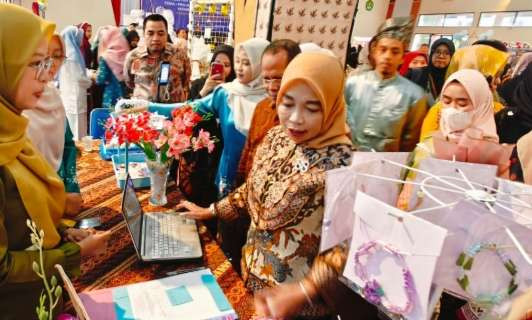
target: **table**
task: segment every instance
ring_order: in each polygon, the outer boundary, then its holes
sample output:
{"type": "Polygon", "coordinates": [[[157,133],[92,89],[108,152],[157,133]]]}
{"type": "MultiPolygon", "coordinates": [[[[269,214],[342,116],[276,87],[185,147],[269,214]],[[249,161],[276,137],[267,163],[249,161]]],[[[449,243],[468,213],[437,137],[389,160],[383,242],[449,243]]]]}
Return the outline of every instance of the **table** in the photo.
{"type": "MultiPolygon", "coordinates": [[[[117,186],[111,163],[100,159],[97,152],[84,153],[78,161],[78,177],[80,184],[83,203],[82,211],[75,219],[85,218],[97,215],[101,216],[102,226],[98,229],[111,230],[112,234],[105,254],[87,259],[82,260],[81,270],[82,276],[72,280],[77,292],[93,290],[130,284],[165,277],[167,272],[201,266],[201,262],[172,263],[156,264],[144,264],[139,262],[136,255],[121,212],[121,191],[117,186]]],[[[252,294],[245,287],[243,281],[233,268],[217,243],[204,225],[198,224],[203,253],[203,265],[211,269],[224,293],[241,319],[247,320],[253,317],[254,312],[252,294]]],[[[169,209],[174,207],[182,197],[175,184],[168,189],[167,195],[169,204],[165,208],[169,209]]],[[[148,204],[149,190],[136,190],[144,211],[161,211],[160,207],[153,207],[148,204]]],[[[71,304],[66,304],[67,310],[71,311],[71,304]]]]}

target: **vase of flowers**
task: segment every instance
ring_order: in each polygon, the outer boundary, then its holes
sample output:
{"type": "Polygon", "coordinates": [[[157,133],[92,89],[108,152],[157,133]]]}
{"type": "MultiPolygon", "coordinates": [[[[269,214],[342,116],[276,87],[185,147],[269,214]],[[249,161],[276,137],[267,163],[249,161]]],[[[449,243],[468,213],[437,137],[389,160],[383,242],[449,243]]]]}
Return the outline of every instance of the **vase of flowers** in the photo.
{"type": "Polygon", "coordinates": [[[202,130],[194,135],[194,127],[200,122],[208,119],[211,115],[201,116],[189,104],[175,109],[172,113],[172,120],[165,120],[161,128],[157,126],[151,113],[147,112],[137,113],[121,114],[117,118],[111,117],[106,125],[106,136],[118,136],[119,143],[123,142],[136,144],[145,154],[147,165],[150,173],[151,191],[150,204],[160,206],[167,204],[166,193],[166,185],[170,164],[174,158],[179,158],[183,153],[191,151],[195,152],[202,149],[207,149],[210,153],[214,148],[216,138],[211,136],[208,131],[202,130]]]}

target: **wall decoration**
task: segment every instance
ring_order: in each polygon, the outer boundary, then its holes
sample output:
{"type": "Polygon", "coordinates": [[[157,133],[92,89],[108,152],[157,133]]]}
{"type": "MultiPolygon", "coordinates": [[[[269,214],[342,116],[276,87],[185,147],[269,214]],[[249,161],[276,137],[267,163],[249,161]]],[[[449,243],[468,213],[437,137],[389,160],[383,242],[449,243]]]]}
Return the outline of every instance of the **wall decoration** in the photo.
{"type": "Polygon", "coordinates": [[[294,0],[258,0],[255,36],[271,40],[287,38],[301,43],[312,42],[332,51],[344,64],[349,43],[349,38],[353,25],[353,20],[359,0],[309,0],[296,3],[294,0]]]}

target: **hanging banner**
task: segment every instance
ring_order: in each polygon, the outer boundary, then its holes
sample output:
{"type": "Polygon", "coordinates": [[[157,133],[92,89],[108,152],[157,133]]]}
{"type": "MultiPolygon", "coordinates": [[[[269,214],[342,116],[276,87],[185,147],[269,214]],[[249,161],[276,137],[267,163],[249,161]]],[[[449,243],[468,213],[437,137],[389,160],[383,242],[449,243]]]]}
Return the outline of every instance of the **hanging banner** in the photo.
{"type": "Polygon", "coordinates": [[[142,9],[147,13],[154,13],[159,6],[172,11],[174,15],[174,29],[187,28],[189,20],[189,14],[190,0],[142,0],[142,9]]]}

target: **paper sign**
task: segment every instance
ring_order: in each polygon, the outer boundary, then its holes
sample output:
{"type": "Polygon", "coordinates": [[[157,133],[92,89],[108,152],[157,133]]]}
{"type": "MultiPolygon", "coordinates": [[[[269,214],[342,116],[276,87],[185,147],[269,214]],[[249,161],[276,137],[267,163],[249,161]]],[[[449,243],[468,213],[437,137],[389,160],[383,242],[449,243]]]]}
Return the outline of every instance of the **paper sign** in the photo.
{"type": "MultiPolygon", "coordinates": [[[[413,309],[409,314],[403,315],[408,319],[426,319],[431,312],[428,308],[431,285],[437,260],[440,255],[447,232],[446,230],[429,222],[402,211],[362,192],[358,192],[354,205],[355,217],[353,235],[346,265],[343,275],[362,289],[366,283],[355,274],[355,254],[362,245],[372,241],[389,244],[402,254],[408,269],[412,275],[416,292],[413,309]]],[[[386,299],[394,305],[401,306],[406,304],[407,298],[404,287],[403,275],[401,267],[389,252],[378,251],[369,258],[366,268],[369,278],[378,281],[384,290],[386,299]]]]}
{"type": "Polygon", "coordinates": [[[409,153],[391,153],[355,152],[353,157],[351,166],[332,170],[326,172],[326,183],[324,217],[321,238],[320,251],[324,251],[352,237],[352,229],[354,220],[353,207],[358,189],[391,205],[397,201],[399,190],[399,184],[372,177],[359,175],[366,174],[399,180],[401,173],[401,167],[382,160],[388,160],[404,164],[409,153]]]}

